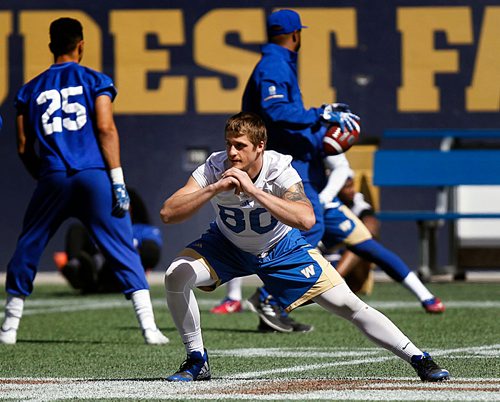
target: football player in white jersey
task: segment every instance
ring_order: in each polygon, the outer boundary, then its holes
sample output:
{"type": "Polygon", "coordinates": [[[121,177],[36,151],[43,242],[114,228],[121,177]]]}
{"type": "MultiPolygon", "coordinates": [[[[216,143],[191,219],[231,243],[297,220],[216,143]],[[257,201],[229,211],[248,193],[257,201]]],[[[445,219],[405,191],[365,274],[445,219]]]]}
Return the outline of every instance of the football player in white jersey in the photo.
{"type": "Polygon", "coordinates": [[[300,177],[291,164],[291,157],[265,150],[267,139],[266,128],[260,117],[253,113],[242,112],[228,119],[225,129],[226,151],[213,153],[203,165],[196,169],[185,185],[166,200],[161,210],[161,217],[164,223],[179,223],[189,218],[210,200],[217,217],[204,234],[185,248],[166,270],[165,283],[168,306],[186,349],[187,357],[176,373],[166,378],[170,381],[190,381],[207,380],[211,378],[208,356],[202,338],[199,308],[193,291],[195,287],[211,290],[233,278],[257,274],[276,299],[289,311],[309,301],[314,301],[330,312],[349,320],[370,339],[410,363],[423,381],[440,381],[449,377],[448,371],[440,368],[427,353],[420,350],[385,316],[365,303],[352,293],[344,281],[331,265],[304,239],[299,230],[307,230],[315,224],[314,211],[304,192],[300,177]]]}

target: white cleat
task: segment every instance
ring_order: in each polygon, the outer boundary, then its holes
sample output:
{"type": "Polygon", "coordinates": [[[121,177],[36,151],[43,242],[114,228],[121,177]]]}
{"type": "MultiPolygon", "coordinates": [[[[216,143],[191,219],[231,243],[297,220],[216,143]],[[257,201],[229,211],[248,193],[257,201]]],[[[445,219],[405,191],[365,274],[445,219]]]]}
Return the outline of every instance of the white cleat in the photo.
{"type": "Polygon", "coordinates": [[[153,329],[147,329],[143,330],[143,336],[145,340],[145,343],[151,345],[163,345],[169,343],[169,339],[164,335],[163,336],[162,332],[157,328],[153,329]]]}
{"type": "Polygon", "coordinates": [[[16,344],[17,336],[17,330],[13,328],[10,328],[6,330],[2,329],[0,329],[0,344],[16,344]]]}

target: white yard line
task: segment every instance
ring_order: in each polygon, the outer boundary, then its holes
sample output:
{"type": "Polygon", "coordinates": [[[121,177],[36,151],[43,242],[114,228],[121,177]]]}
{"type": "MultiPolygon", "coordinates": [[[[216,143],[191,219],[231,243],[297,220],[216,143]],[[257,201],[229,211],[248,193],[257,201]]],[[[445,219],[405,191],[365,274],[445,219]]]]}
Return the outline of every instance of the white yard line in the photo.
{"type": "Polygon", "coordinates": [[[181,384],[162,381],[153,381],[64,379],[31,379],[24,378],[20,379],[0,379],[0,399],[8,399],[43,402],[57,400],[82,399],[125,399],[142,400],[147,399],[192,400],[323,400],[416,401],[424,400],[443,401],[490,401],[499,400],[500,396],[499,388],[500,378],[474,380],[463,378],[458,378],[442,384],[427,384],[414,379],[404,378],[391,379],[389,384],[381,379],[369,380],[365,378],[354,381],[350,390],[343,387],[333,387],[333,389],[297,392],[271,392],[272,389],[282,383],[288,383],[294,379],[266,380],[243,380],[217,379],[207,382],[181,384]]]}
{"type": "MultiPolygon", "coordinates": [[[[374,348],[371,354],[382,354],[383,356],[351,360],[337,361],[326,363],[310,364],[285,367],[279,369],[265,370],[233,374],[221,377],[226,379],[233,378],[244,379],[269,377],[276,374],[288,373],[307,372],[332,367],[358,365],[373,363],[377,363],[398,358],[394,355],[389,355],[384,349],[378,348],[374,348]]],[[[442,355],[448,357],[458,354],[462,357],[466,355],[471,357],[476,356],[483,359],[488,353],[493,357],[500,358],[500,344],[473,347],[469,347],[441,350],[432,350],[432,356],[438,356],[442,355]]],[[[229,356],[233,355],[240,358],[245,357],[254,357],[256,353],[266,353],[267,349],[236,349],[234,350],[215,350],[210,353],[215,355],[219,353],[229,356]],[[246,351],[247,355],[243,351],[246,351]]],[[[296,348],[297,358],[303,356],[303,352],[309,353],[309,357],[314,357],[314,352],[309,351],[296,348]]],[[[345,351],[343,356],[341,352],[336,352],[336,357],[353,357],[353,351],[345,351]]],[[[275,353],[277,349],[272,349],[268,355],[276,358],[281,355],[275,353]]],[[[282,352],[288,357],[293,354],[293,351],[285,348],[282,352]]],[[[360,352],[366,356],[368,351],[364,350],[360,352]]]]}
{"type": "MultiPolygon", "coordinates": [[[[384,378],[363,377],[357,378],[325,379],[328,384],[327,388],[319,389],[313,384],[307,389],[292,391],[287,391],[287,385],[301,383],[306,386],[315,379],[272,378],[277,374],[291,372],[304,372],[319,368],[343,365],[360,365],[378,362],[394,358],[387,356],[381,356],[362,359],[346,360],[323,364],[303,365],[274,370],[265,370],[234,374],[206,382],[182,384],[162,381],[86,379],[64,378],[0,378],[0,399],[7,399],[45,402],[43,401],[78,399],[131,399],[135,400],[154,399],[186,400],[317,400],[418,401],[422,400],[445,401],[493,401],[500,400],[500,378],[455,378],[443,383],[423,383],[414,377],[384,378]]],[[[212,355],[236,356],[243,359],[264,355],[267,351],[274,356],[281,350],[288,358],[295,349],[298,358],[305,352],[326,354],[330,353],[340,359],[346,359],[376,351],[375,347],[350,350],[346,348],[270,348],[252,348],[248,349],[213,350],[212,355]]],[[[455,354],[468,358],[488,354],[500,357],[500,344],[472,347],[434,350],[432,354],[451,356],[455,354]]]]}

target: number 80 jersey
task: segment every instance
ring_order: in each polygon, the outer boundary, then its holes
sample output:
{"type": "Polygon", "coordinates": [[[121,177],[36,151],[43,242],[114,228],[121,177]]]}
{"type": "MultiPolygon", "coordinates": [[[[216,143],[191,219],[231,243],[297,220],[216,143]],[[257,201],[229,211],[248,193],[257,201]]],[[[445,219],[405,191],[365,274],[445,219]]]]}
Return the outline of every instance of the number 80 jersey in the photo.
{"type": "MultiPolygon", "coordinates": [[[[267,252],[289,232],[292,228],[276,219],[256,201],[244,194],[236,195],[233,190],[217,194],[211,201],[216,213],[216,224],[223,234],[237,247],[247,252],[257,255],[267,252]]],[[[301,182],[301,178],[291,165],[292,157],[272,151],[265,151],[263,157],[263,167],[254,183],[257,188],[281,198],[288,189],[293,185],[301,182]]],[[[213,153],[206,162],[195,170],[192,175],[199,185],[203,188],[218,181],[221,177],[222,173],[230,167],[226,151],[213,153]]]]}
{"type": "Polygon", "coordinates": [[[31,132],[35,134],[40,144],[41,175],[54,171],[76,171],[91,168],[104,168],[105,166],[96,137],[95,128],[95,99],[101,95],[107,95],[113,100],[116,95],[116,90],[111,79],[106,75],[73,62],[68,62],[53,65],[48,69],[23,86],[18,92],[15,103],[18,112],[28,117],[29,125],[26,129],[27,136],[31,132]]]}

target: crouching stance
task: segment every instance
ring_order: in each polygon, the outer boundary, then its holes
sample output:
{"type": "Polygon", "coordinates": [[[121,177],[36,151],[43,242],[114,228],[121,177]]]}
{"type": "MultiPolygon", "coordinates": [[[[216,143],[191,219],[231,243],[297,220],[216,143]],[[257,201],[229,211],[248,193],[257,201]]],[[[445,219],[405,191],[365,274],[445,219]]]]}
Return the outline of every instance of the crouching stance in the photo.
{"type": "Polygon", "coordinates": [[[185,248],[166,270],[165,282],[168,306],[187,351],[187,358],[176,373],[168,377],[169,381],[209,380],[211,376],[207,352],[203,343],[198,305],[193,290],[195,286],[210,291],[234,278],[255,274],[259,276],[267,288],[288,311],[312,300],[327,310],[350,321],[375,343],[389,350],[412,365],[422,380],[437,381],[449,378],[449,371],[439,368],[429,355],[418,348],[385,316],[362,301],[353,294],[337,272],[302,236],[298,230],[309,230],[315,223],[313,210],[304,192],[299,174],[291,166],[291,157],[272,151],[265,151],[267,137],[264,122],[254,113],[242,112],[230,118],[225,126],[226,151],[213,153],[203,165],[197,168],[184,186],[165,201],[160,214],[164,223],[179,223],[190,217],[207,202],[211,201],[216,213],[215,221],[203,235],[185,248]]]}

